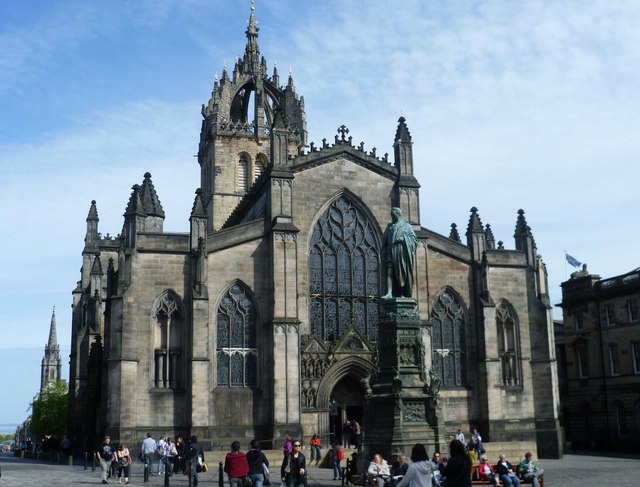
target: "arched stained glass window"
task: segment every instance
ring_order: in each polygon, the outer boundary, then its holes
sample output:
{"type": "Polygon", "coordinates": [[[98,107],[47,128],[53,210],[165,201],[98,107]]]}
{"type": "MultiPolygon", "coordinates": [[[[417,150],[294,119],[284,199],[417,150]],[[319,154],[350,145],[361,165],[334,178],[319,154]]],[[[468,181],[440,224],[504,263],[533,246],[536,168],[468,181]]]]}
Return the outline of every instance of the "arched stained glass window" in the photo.
{"type": "Polygon", "coordinates": [[[223,297],[218,308],[217,317],[217,385],[233,387],[252,387],[257,385],[257,370],[256,310],[246,288],[239,284],[234,284],[228,290],[223,297]]]}
{"type": "Polygon", "coordinates": [[[374,226],[364,213],[350,202],[346,197],[342,196],[334,201],[320,217],[313,230],[310,242],[309,271],[310,277],[310,316],[312,332],[325,341],[336,341],[341,337],[346,328],[352,324],[371,341],[377,341],[378,329],[380,285],[380,267],[379,246],[374,226]]]}
{"type": "Polygon", "coordinates": [[[517,315],[511,305],[506,300],[501,300],[496,309],[497,340],[499,360],[501,364],[502,380],[502,386],[522,386],[520,356],[519,329],[517,315]]]}
{"type": "Polygon", "coordinates": [[[466,317],[461,303],[455,294],[449,289],[445,289],[434,302],[431,313],[431,319],[433,323],[432,334],[432,358],[433,368],[440,378],[442,387],[457,387],[465,385],[464,361],[466,349],[465,338],[465,331],[466,317]]]}

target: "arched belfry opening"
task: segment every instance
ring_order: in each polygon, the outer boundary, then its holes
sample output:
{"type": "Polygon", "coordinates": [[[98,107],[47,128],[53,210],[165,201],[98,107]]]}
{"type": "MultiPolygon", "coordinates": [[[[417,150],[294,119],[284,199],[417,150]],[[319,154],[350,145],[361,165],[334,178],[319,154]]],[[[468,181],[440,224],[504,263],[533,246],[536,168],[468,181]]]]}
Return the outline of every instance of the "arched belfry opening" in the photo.
{"type": "Polygon", "coordinates": [[[269,89],[263,83],[259,88],[252,80],[242,86],[236,93],[231,103],[229,112],[231,123],[253,124],[254,126],[271,127],[273,123],[274,112],[279,106],[276,93],[271,93],[269,89]]]}

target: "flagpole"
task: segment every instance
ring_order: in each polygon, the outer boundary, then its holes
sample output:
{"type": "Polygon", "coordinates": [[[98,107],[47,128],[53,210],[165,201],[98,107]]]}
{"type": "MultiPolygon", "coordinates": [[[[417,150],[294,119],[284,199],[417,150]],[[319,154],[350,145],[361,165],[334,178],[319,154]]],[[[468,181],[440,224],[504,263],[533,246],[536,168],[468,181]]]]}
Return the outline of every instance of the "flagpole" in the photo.
{"type": "Polygon", "coordinates": [[[565,281],[567,281],[567,270],[566,266],[567,262],[566,254],[566,250],[564,250],[564,263],[565,277],[565,281]]]}

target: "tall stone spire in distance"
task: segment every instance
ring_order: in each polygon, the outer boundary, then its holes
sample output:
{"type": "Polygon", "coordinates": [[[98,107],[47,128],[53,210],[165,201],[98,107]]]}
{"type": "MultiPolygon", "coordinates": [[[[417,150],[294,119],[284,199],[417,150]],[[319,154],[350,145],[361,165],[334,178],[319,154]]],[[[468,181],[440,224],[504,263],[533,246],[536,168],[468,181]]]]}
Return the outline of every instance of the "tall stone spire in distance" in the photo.
{"type": "Polygon", "coordinates": [[[55,308],[54,306],[51,319],[48,342],[45,348],[41,366],[41,380],[40,393],[49,385],[57,382],[61,380],[61,369],[60,348],[57,342],[55,308]]]}

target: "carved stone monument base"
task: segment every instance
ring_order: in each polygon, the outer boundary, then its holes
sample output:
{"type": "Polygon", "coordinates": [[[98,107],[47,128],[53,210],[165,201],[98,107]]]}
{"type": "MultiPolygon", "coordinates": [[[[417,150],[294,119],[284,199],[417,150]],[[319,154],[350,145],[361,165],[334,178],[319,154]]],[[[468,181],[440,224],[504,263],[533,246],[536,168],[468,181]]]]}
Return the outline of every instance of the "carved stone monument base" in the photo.
{"type": "Polygon", "coordinates": [[[372,382],[371,393],[365,406],[366,421],[365,440],[363,457],[364,467],[375,453],[379,453],[390,462],[399,451],[409,455],[414,444],[421,443],[425,444],[430,455],[441,446],[438,430],[437,398],[430,390],[424,358],[425,350],[422,334],[422,325],[416,307],[416,301],[411,298],[382,299],[378,347],[378,370],[375,378],[372,382]]]}

